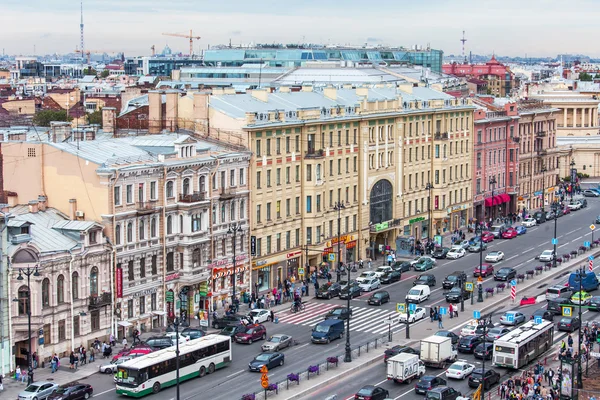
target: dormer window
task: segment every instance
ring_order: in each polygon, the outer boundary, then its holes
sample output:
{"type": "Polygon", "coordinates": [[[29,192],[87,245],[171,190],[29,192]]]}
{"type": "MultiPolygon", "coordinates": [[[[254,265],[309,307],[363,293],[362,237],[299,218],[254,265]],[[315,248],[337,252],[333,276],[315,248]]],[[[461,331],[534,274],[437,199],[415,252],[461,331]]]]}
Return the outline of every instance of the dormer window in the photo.
{"type": "Polygon", "coordinates": [[[27,225],[20,227],[20,233],[23,234],[30,234],[30,227],[27,225]]]}
{"type": "Polygon", "coordinates": [[[89,244],[97,244],[97,231],[90,231],[88,235],[89,240],[89,244]]]}

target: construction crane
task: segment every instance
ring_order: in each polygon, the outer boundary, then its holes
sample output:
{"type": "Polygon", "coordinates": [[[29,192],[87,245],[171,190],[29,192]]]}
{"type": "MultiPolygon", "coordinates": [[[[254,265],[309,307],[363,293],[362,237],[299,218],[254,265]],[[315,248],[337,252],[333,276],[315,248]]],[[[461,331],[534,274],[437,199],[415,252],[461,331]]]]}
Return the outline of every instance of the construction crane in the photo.
{"type": "Polygon", "coordinates": [[[155,54],[155,45],[152,45],[150,49],[151,49],[152,53],[151,53],[154,58],[155,54]]]}
{"type": "Polygon", "coordinates": [[[184,34],[170,33],[163,33],[161,34],[167,36],[180,37],[187,38],[189,39],[190,49],[190,58],[193,54],[193,40],[198,40],[202,37],[198,36],[193,36],[192,30],[191,29],[189,35],[184,34]]]}

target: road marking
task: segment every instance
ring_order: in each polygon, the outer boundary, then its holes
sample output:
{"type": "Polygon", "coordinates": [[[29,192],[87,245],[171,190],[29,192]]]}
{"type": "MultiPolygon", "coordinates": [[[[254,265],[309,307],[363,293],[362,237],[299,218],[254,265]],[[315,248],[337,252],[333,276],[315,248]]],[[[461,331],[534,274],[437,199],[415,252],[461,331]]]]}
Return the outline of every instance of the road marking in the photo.
{"type": "Polygon", "coordinates": [[[94,396],[93,394],[93,397],[97,397],[102,395],[116,390],[116,388],[113,388],[108,390],[95,394],[94,396]]]}
{"type": "Polygon", "coordinates": [[[583,236],[584,235],[580,236],[573,240],[574,241],[581,239],[583,236]]]}
{"type": "Polygon", "coordinates": [[[565,246],[569,243],[566,243],[564,244],[557,247],[560,248],[565,246]]]}
{"type": "Polygon", "coordinates": [[[237,375],[244,372],[246,370],[241,370],[239,371],[227,376],[227,378],[229,378],[237,375]]]}
{"type": "Polygon", "coordinates": [[[507,259],[505,260],[507,261],[511,260],[517,257],[518,257],[518,255],[514,255],[514,256],[507,259]]]}
{"type": "MultiPolygon", "coordinates": [[[[414,393],[414,387],[407,390],[407,391],[399,395],[398,397],[394,398],[394,400],[397,400],[405,396],[405,395],[414,393]]],[[[438,377],[444,375],[446,371],[444,369],[444,371],[440,373],[437,375],[435,376],[438,377]]]]}
{"type": "Polygon", "coordinates": [[[565,234],[565,236],[570,235],[572,233],[576,232],[582,228],[578,228],[578,229],[573,230],[565,234]]]}

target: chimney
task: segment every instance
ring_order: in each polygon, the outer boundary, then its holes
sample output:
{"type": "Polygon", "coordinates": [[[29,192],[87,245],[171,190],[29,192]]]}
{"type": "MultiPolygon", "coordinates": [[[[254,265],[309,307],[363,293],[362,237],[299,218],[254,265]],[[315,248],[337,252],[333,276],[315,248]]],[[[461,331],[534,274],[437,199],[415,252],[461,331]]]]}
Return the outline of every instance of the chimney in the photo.
{"type": "Polygon", "coordinates": [[[252,90],[251,93],[252,97],[256,99],[265,103],[269,102],[268,101],[268,91],[265,89],[254,89],[256,90],[252,90]]]}
{"type": "Polygon", "coordinates": [[[356,90],[356,95],[359,96],[363,96],[367,97],[368,95],[369,89],[366,87],[357,87],[356,90]]]}
{"type": "Polygon", "coordinates": [[[38,196],[38,207],[39,211],[46,211],[47,207],[47,198],[48,197],[42,195],[38,196]]]}
{"type": "Polygon", "coordinates": [[[32,213],[36,213],[39,211],[38,204],[38,200],[32,200],[28,202],[29,208],[29,212],[32,213]]]}
{"type": "Polygon", "coordinates": [[[77,200],[75,199],[70,199],[69,202],[69,216],[70,220],[76,220],[76,214],[75,216],[77,209],[77,200]]]}
{"type": "Polygon", "coordinates": [[[313,90],[313,89],[312,85],[303,85],[301,91],[304,92],[312,92],[313,90]]]}
{"type": "Polygon", "coordinates": [[[323,92],[324,96],[334,101],[338,100],[337,99],[337,90],[336,88],[332,86],[327,86],[329,87],[324,88],[323,92]]]}
{"type": "Polygon", "coordinates": [[[178,129],[178,108],[179,92],[175,90],[166,91],[166,128],[171,132],[176,132],[178,129]]]}
{"type": "Polygon", "coordinates": [[[163,92],[155,90],[148,92],[149,102],[149,119],[148,124],[149,134],[159,134],[162,129],[163,114],[162,113],[162,98],[163,92]]]}
{"type": "Polygon", "coordinates": [[[114,134],[116,131],[116,108],[112,107],[103,107],[102,110],[102,128],[104,132],[114,134]]]}
{"type": "Polygon", "coordinates": [[[193,117],[196,123],[195,133],[206,134],[210,132],[208,132],[209,124],[209,93],[205,92],[197,92],[193,94],[193,117]]]}

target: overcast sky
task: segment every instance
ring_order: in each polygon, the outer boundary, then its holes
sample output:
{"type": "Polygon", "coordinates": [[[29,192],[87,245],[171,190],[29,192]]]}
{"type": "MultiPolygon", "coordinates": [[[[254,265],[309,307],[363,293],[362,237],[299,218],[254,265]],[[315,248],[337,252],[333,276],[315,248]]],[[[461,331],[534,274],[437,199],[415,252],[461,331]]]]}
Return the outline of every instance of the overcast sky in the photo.
{"type": "MultiPolygon", "coordinates": [[[[554,0],[506,0],[500,1],[476,0],[380,0],[372,3],[364,0],[224,0],[220,1],[190,0],[84,0],[85,47],[90,50],[111,52],[124,51],[127,56],[150,54],[150,46],[155,45],[158,53],[167,43],[175,52],[189,53],[188,39],[162,36],[162,32],[185,33],[191,30],[203,38],[195,44],[195,51],[206,46],[229,43],[240,44],[273,42],[286,43],[373,44],[410,46],[416,44],[441,49],[447,54],[460,54],[462,30],[466,30],[466,49],[478,54],[496,54],[514,56],[554,56],[559,53],[575,53],[600,56],[597,40],[599,32],[600,3],[594,0],[571,0],[567,3],[554,0]]],[[[7,54],[32,55],[35,47],[37,54],[73,52],[79,44],[79,0],[1,0],[0,25],[0,45],[7,54]]]]}

